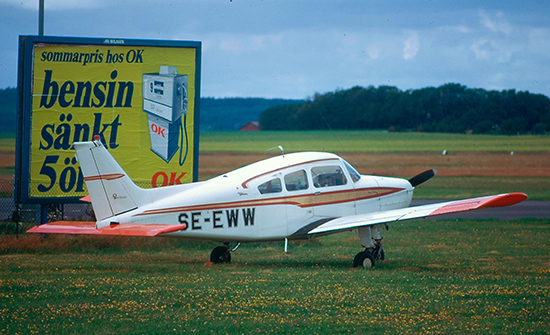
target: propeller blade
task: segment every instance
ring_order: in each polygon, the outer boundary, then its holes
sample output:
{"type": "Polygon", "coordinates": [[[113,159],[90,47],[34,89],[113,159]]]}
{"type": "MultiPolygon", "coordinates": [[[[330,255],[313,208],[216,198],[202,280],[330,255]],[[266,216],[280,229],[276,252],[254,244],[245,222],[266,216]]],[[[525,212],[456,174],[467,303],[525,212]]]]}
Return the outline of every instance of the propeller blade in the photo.
{"type": "Polygon", "coordinates": [[[410,184],[414,187],[428,180],[434,176],[435,176],[437,172],[435,169],[431,169],[423,172],[409,179],[410,184]]]}

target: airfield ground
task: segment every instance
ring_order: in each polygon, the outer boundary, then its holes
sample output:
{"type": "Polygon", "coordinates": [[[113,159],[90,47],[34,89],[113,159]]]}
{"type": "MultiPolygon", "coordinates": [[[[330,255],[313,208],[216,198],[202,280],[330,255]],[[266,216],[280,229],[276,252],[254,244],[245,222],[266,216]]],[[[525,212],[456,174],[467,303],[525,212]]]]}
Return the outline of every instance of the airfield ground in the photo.
{"type": "MultiPolygon", "coordinates": [[[[483,153],[477,152],[456,152],[445,155],[438,153],[345,153],[340,155],[357,168],[360,173],[387,176],[409,178],[429,168],[435,168],[438,175],[415,192],[415,199],[434,199],[447,200],[512,191],[528,193],[530,200],[550,200],[550,153],[517,153],[513,154],[498,152],[483,153]]],[[[273,156],[274,154],[241,152],[215,152],[207,151],[200,154],[199,165],[199,180],[205,180],[259,160],[273,156]]],[[[9,184],[13,178],[15,159],[14,151],[0,151],[0,183],[9,184]]]]}
{"type": "MultiPolygon", "coordinates": [[[[387,176],[409,178],[429,168],[436,168],[437,176],[417,189],[415,193],[415,199],[450,200],[498,193],[513,192],[523,192],[529,195],[529,200],[550,200],[550,153],[502,153],[457,152],[444,155],[440,153],[348,153],[340,155],[357,168],[360,173],[387,176]]],[[[213,177],[247,164],[272,156],[264,153],[214,152],[201,152],[199,164],[199,174],[201,180],[213,177]]]]}
{"type": "MultiPolygon", "coordinates": [[[[506,153],[455,152],[444,155],[437,153],[345,153],[340,155],[353,165],[360,173],[365,174],[392,176],[413,176],[429,168],[436,168],[439,176],[449,177],[464,176],[493,177],[550,177],[550,153],[517,153],[513,155],[506,153]]],[[[250,163],[273,156],[268,154],[228,152],[201,152],[199,163],[199,172],[201,179],[206,179],[250,163]]]]}
{"type": "MultiPolygon", "coordinates": [[[[390,225],[390,230],[383,232],[387,259],[369,271],[351,269],[351,260],[360,248],[356,231],[309,240],[290,242],[291,255],[283,252],[283,242],[255,243],[243,245],[234,253],[232,265],[207,266],[208,255],[216,243],[154,238],[131,238],[84,236],[41,236],[0,237],[0,334],[82,333],[113,334],[175,333],[255,334],[268,333],[318,334],[326,333],[379,334],[550,334],[550,218],[505,220],[476,220],[464,219],[420,220],[390,225]]],[[[433,166],[439,174],[414,193],[424,198],[475,196],[478,192],[523,191],[541,200],[550,200],[550,155],[547,150],[507,152],[500,150],[486,152],[456,150],[444,156],[439,152],[350,153],[341,155],[364,173],[409,177],[433,166]]],[[[205,150],[200,158],[200,179],[206,179],[276,153],[248,153],[205,150]]],[[[2,178],[10,178],[14,167],[7,162],[14,157],[0,155],[2,178]]]]}

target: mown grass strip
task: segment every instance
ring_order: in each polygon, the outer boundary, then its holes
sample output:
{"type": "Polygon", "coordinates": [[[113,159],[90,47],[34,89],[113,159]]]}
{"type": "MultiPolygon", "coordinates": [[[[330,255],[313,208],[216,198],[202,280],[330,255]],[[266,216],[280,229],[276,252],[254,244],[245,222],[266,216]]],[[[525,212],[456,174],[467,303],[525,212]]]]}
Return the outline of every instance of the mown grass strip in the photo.
{"type": "Polygon", "coordinates": [[[311,131],[294,132],[286,131],[261,131],[259,132],[201,132],[200,151],[220,151],[263,152],[273,147],[282,146],[286,152],[309,151],[350,152],[440,152],[444,150],[452,152],[550,152],[550,136],[521,135],[516,136],[458,134],[424,133],[409,132],[401,133],[382,131],[311,131]]]}
{"type": "Polygon", "coordinates": [[[419,221],[390,225],[390,230],[384,233],[387,259],[371,271],[349,269],[353,255],[361,249],[356,233],[342,233],[307,242],[290,242],[291,255],[283,254],[283,242],[246,244],[234,253],[232,265],[213,266],[205,265],[210,248],[216,244],[157,239],[150,249],[139,249],[138,245],[123,247],[116,245],[87,249],[89,238],[56,251],[41,250],[40,254],[8,254],[0,257],[0,333],[43,333],[53,330],[58,334],[92,333],[141,334],[146,333],[369,333],[376,334],[399,333],[478,333],[491,334],[548,333],[550,294],[548,288],[550,269],[548,265],[550,226],[549,220],[451,220],[419,221]]]}
{"type": "Polygon", "coordinates": [[[426,183],[415,189],[414,198],[419,199],[444,200],[451,200],[482,196],[494,194],[513,192],[522,192],[528,194],[528,200],[550,200],[550,178],[521,177],[476,177],[472,176],[454,177],[448,177],[438,176],[426,183]]]}
{"type": "MultiPolygon", "coordinates": [[[[286,152],[311,151],[350,152],[441,152],[445,150],[452,152],[550,152],[550,136],[534,135],[519,135],[513,136],[495,135],[425,133],[409,132],[405,133],[381,131],[272,131],[247,132],[200,132],[200,151],[211,151],[264,152],[268,149],[282,145],[286,152]]],[[[15,150],[15,134],[0,133],[0,150],[15,150]]]]}

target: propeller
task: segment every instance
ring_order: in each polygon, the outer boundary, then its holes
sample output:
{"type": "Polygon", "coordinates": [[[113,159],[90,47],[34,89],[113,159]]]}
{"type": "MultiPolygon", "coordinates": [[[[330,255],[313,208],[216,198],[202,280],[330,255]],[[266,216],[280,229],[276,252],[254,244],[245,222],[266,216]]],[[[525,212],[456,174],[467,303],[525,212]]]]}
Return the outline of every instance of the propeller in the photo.
{"type": "Polygon", "coordinates": [[[413,177],[408,180],[413,187],[415,187],[420,184],[430,179],[436,175],[437,171],[435,169],[431,169],[423,172],[413,177]]]}

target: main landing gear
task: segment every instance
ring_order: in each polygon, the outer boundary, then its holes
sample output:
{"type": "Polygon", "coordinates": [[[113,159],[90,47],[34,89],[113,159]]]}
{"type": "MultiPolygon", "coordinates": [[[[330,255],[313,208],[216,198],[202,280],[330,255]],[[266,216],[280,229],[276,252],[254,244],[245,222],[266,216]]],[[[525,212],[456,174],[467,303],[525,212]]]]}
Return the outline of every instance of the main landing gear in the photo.
{"type": "Polygon", "coordinates": [[[355,257],[353,261],[353,268],[360,268],[369,269],[375,266],[375,260],[384,260],[385,256],[383,247],[382,242],[382,237],[380,233],[380,228],[377,224],[376,226],[362,227],[358,229],[359,237],[362,245],[366,249],[363,251],[358,253],[355,257]]]}
{"type": "Polygon", "coordinates": [[[229,264],[231,261],[231,252],[238,250],[236,249],[240,246],[239,242],[234,248],[230,248],[230,247],[229,243],[224,243],[224,246],[219,246],[213,249],[210,255],[210,261],[214,264],[229,264]]]}

